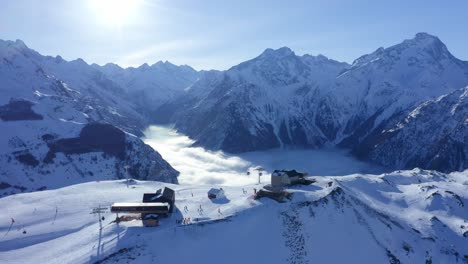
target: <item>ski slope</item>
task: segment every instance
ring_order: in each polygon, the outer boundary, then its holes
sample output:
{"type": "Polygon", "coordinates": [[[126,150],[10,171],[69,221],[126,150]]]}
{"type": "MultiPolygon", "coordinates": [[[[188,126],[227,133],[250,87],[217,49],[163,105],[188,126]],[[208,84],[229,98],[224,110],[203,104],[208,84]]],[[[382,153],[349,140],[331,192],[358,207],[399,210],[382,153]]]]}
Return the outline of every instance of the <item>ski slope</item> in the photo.
{"type": "Polygon", "coordinates": [[[225,186],[226,200],[208,200],[206,193],[213,185],[173,185],[154,182],[137,181],[127,187],[126,181],[105,181],[84,183],[54,190],[13,195],[0,199],[0,208],[4,209],[0,217],[0,263],[227,263],[423,263],[428,260],[434,263],[463,263],[468,261],[468,249],[466,245],[468,233],[468,171],[449,174],[415,169],[378,175],[355,174],[344,177],[311,177],[317,181],[309,186],[293,186],[287,190],[293,193],[291,201],[280,203],[264,198],[257,200],[252,200],[253,188],[259,189],[260,185],[250,185],[234,187],[225,186]],[[114,223],[115,215],[108,212],[103,214],[102,230],[97,215],[90,214],[95,207],[108,207],[114,202],[141,202],[143,193],[152,192],[164,186],[176,189],[176,210],[169,218],[162,218],[159,227],[142,227],[141,221],[114,223]],[[182,218],[190,218],[193,223],[186,225],[176,224],[182,218]],[[15,221],[9,232],[12,217],[15,221]],[[203,212],[197,212],[201,205],[203,212]]]}

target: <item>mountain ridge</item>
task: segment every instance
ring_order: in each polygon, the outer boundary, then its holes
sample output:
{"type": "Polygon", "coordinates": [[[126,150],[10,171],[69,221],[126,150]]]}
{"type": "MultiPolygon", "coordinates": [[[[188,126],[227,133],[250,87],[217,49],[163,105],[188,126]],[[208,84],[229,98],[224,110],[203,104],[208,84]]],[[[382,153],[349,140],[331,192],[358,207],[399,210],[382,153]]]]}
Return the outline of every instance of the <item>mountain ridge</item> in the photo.
{"type": "Polygon", "coordinates": [[[0,128],[3,132],[0,137],[0,197],[20,192],[52,189],[86,181],[116,179],[130,176],[143,179],[154,179],[176,183],[178,172],[174,169],[154,150],[142,142],[136,135],[141,135],[146,125],[146,118],[136,111],[134,105],[127,100],[122,88],[88,65],[82,60],[67,62],[60,58],[43,56],[27,47],[22,41],[0,41],[0,128]],[[107,147],[91,142],[90,136],[119,148],[118,155],[107,147]],[[88,141],[80,139],[83,131],[87,131],[88,141]]]}
{"type": "MultiPolygon", "coordinates": [[[[290,48],[266,49],[258,56],[234,66],[225,71],[197,71],[187,65],[177,66],[167,61],[126,68],[111,63],[101,66],[94,64],[89,65],[81,59],[68,62],[59,57],[42,56],[29,48],[21,41],[2,41],[3,46],[13,46],[13,53],[26,53],[26,57],[34,59],[38,71],[52,72],[54,77],[63,80],[69,85],[118,109],[125,111],[125,115],[112,115],[113,122],[132,123],[124,129],[139,136],[143,127],[153,122],[175,124],[175,128],[191,137],[199,145],[215,150],[221,149],[233,153],[282,147],[286,146],[316,148],[334,145],[351,149],[366,149],[359,146],[378,128],[392,122],[402,113],[439,96],[447,94],[468,85],[468,62],[455,58],[439,38],[426,33],[417,33],[414,37],[386,48],[382,48],[358,58],[351,64],[336,61],[321,55],[296,55],[290,48]],[[122,97],[129,102],[117,106],[118,97],[122,97]],[[95,94],[101,89],[89,89],[93,87],[105,87],[101,94],[95,94]]],[[[425,166],[422,161],[414,166],[425,166]]]]}
{"type": "Polygon", "coordinates": [[[175,124],[176,129],[190,136],[198,144],[211,149],[221,149],[233,153],[281,147],[285,145],[319,148],[329,144],[349,148],[356,148],[363,139],[375,129],[399,113],[434,98],[468,85],[468,62],[462,61],[454,57],[437,37],[424,33],[418,33],[415,37],[387,48],[379,48],[375,52],[360,57],[351,65],[317,56],[297,56],[291,49],[284,47],[276,50],[268,49],[258,56],[202,81],[193,84],[194,89],[166,105],[162,105],[156,113],[171,116],[164,118],[163,122],[175,124]]]}

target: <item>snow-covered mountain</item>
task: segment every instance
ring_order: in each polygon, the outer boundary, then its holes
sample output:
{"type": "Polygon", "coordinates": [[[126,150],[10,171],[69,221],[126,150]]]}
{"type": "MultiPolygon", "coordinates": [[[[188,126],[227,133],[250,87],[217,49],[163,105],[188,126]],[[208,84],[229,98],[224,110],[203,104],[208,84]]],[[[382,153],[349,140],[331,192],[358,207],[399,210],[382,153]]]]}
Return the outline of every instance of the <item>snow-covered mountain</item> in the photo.
{"type": "MultiPolygon", "coordinates": [[[[68,62],[59,57],[42,56],[19,41],[0,41],[0,196],[0,263],[192,263],[468,263],[466,240],[468,236],[468,130],[467,86],[468,82],[468,64],[453,57],[439,38],[420,32],[414,38],[359,58],[351,65],[329,59],[324,56],[298,56],[288,48],[267,49],[260,56],[223,71],[198,72],[187,66],[176,66],[166,62],[125,69],[113,64],[103,66],[89,65],[81,59],[68,62]],[[282,203],[266,199],[253,200],[253,191],[262,185],[224,186],[226,199],[208,200],[206,193],[212,186],[176,185],[178,172],[155,151],[137,137],[150,120],[171,123],[205,147],[236,152],[282,147],[319,147],[337,145],[349,148],[358,156],[390,167],[411,168],[418,166],[443,171],[462,171],[450,173],[416,169],[377,175],[364,174],[312,177],[313,185],[287,187],[293,198],[282,203]],[[141,221],[114,223],[115,216],[106,211],[99,220],[92,210],[97,207],[108,208],[113,202],[140,202],[142,195],[168,185],[176,191],[176,211],[155,228],[141,228],[141,221]],[[129,176],[140,180],[134,181],[119,180],[129,176]]],[[[208,160],[203,155],[195,162],[187,162],[184,166],[208,167],[220,174],[227,171],[216,169],[224,164],[199,164],[198,160],[208,160]]],[[[228,156],[219,157],[237,166],[228,156]]]]}
{"type": "Polygon", "coordinates": [[[380,164],[393,167],[410,168],[417,166],[444,171],[451,171],[462,170],[468,167],[468,88],[467,87],[442,96],[436,99],[426,101],[407,112],[399,114],[383,123],[363,140],[354,150],[355,153],[380,164]]]}
{"type": "Polygon", "coordinates": [[[0,216],[0,262],[5,263],[217,263],[449,263],[468,263],[468,249],[465,244],[468,237],[468,182],[466,176],[468,171],[448,174],[416,170],[377,175],[352,175],[340,177],[313,177],[317,181],[309,186],[287,188],[292,195],[292,200],[281,203],[264,198],[252,200],[253,189],[260,186],[225,187],[226,199],[212,201],[205,196],[210,186],[168,185],[176,191],[176,210],[169,218],[160,218],[160,226],[152,228],[143,228],[140,220],[114,223],[115,215],[103,212],[104,221],[99,221],[97,214],[90,214],[95,207],[108,207],[115,202],[139,202],[143,193],[150,193],[165,185],[157,182],[136,182],[130,189],[126,187],[125,181],[107,181],[86,183],[48,191],[14,195],[0,199],[0,207],[6,209],[0,216]],[[179,224],[176,220],[189,219],[189,224],[179,224]],[[9,231],[12,217],[14,222],[9,231]]]}
{"type": "Polygon", "coordinates": [[[343,135],[352,135],[344,140],[343,145],[359,144],[361,138],[370,132],[383,121],[396,113],[407,110],[426,100],[435,98],[466,86],[468,82],[468,62],[459,60],[453,56],[438,38],[425,33],[419,33],[412,39],[406,40],[400,44],[384,49],[380,48],[373,53],[363,56],[355,61],[350,69],[337,77],[335,87],[339,92],[340,106],[349,108],[352,117],[347,121],[343,135]]]}
{"type": "Polygon", "coordinates": [[[288,48],[282,48],[277,50],[267,49],[258,57],[234,67],[220,74],[216,74],[202,83],[195,83],[191,91],[195,99],[191,99],[191,94],[187,95],[175,103],[174,115],[171,121],[175,122],[178,129],[192,137],[200,144],[211,149],[221,149],[231,152],[240,152],[278,147],[283,144],[321,146],[326,140],[319,127],[326,127],[329,121],[315,118],[316,108],[325,108],[328,98],[324,96],[319,96],[321,87],[326,85],[333,81],[338,74],[347,68],[347,64],[327,59],[323,56],[297,56],[288,48]],[[195,87],[202,87],[206,84],[213,86],[202,89],[202,93],[195,87]]]}
{"type": "MultiPolygon", "coordinates": [[[[65,171],[72,174],[70,183],[77,183],[83,175],[105,175],[101,168],[88,172],[79,161],[59,161],[62,155],[67,159],[84,156],[89,149],[105,153],[103,148],[86,145],[85,150],[70,150],[69,142],[82,143],[80,136],[92,123],[107,123],[125,132],[126,141],[136,145],[139,153],[152,152],[139,139],[131,135],[141,136],[141,130],[155,120],[162,123],[174,123],[176,128],[209,149],[222,149],[232,153],[283,147],[298,147],[319,148],[330,144],[352,149],[360,157],[394,168],[421,167],[449,171],[466,169],[468,162],[466,131],[466,98],[464,90],[458,90],[468,85],[468,63],[455,58],[438,38],[425,33],[418,33],[415,37],[388,48],[381,48],[370,54],[360,57],[351,65],[329,59],[324,56],[297,55],[288,48],[268,49],[256,58],[242,63],[226,71],[196,71],[188,66],[178,66],[165,62],[124,69],[112,63],[102,66],[88,64],[82,60],[66,61],[59,57],[43,56],[27,47],[22,41],[0,41],[0,112],[2,133],[1,164],[6,164],[1,171],[2,194],[53,186],[59,187],[66,183],[45,185],[46,180],[31,179],[36,175],[57,174],[60,170],[45,162],[52,147],[58,149],[55,162],[66,163],[71,167],[65,171]],[[53,142],[68,142],[62,146],[53,142]],[[23,176],[29,179],[22,183],[23,176]]],[[[109,164],[107,174],[119,178],[125,162],[142,168],[139,175],[141,179],[156,179],[174,182],[176,173],[155,152],[146,157],[132,156],[132,162],[115,155],[102,157],[104,163],[116,164],[112,173],[109,164]],[[162,171],[156,176],[148,171],[162,171]]]]}
{"type": "Polygon", "coordinates": [[[124,88],[129,95],[131,100],[139,106],[139,110],[144,111],[146,115],[151,115],[159,106],[172,100],[176,97],[182,95],[185,90],[189,89],[192,84],[197,81],[202,72],[198,72],[189,66],[185,65],[177,66],[167,61],[165,62],[160,61],[150,66],[146,63],[136,68],[131,67],[124,69],[117,65],[111,63],[101,66],[95,64],[91,65],[96,69],[104,73],[104,75],[124,88]]]}
{"type": "MultiPolygon", "coordinates": [[[[195,139],[197,143],[211,149],[222,149],[229,152],[241,152],[288,146],[320,148],[325,145],[337,145],[348,148],[358,148],[364,139],[382,124],[402,112],[410,110],[423,102],[452,92],[468,85],[468,63],[455,58],[438,38],[425,33],[418,33],[415,37],[388,48],[381,48],[370,54],[360,57],[351,65],[331,60],[323,56],[297,56],[289,48],[281,48],[277,50],[268,49],[256,58],[238,65],[226,71],[196,82],[187,94],[160,108],[160,115],[171,116],[165,122],[174,123],[177,129],[195,139]]],[[[468,153],[464,152],[463,157],[447,168],[465,169],[468,153]]],[[[415,160],[410,166],[429,167],[429,160],[419,153],[420,159],[415,160]]],[[[411,156],[399,156],[398,160],[409,160],[411,156]]],[[[388,162],[387,165],[403,166],[405,164],[388,162]]],[[[436,145],[436,141],[430,141],[425,144],[436,145]]],[[[430,134],[432,130],[428,130],[423,133],[430,134]]],[[[409,142],[410,138],[400,139],[409,142]]],[[[464,141],[464,150],[468,143],[464,141]]],[[[371,156],[364,153],[362,157],[371,156]]],[[[372,160],[385,159],[381,157],[372,160]]]]}
{"type": "Polygon", "coordinates": [[[129,173],[135,178],[177,182],[177,172],[156,152],[131,133],[140,134],[147,122],[145,117],[136,112],[133,105],[129,103],[122,88],[81,60],[67,62],[59,57],[45,57],[30,49],[22,41],[0,41],[0,136],[0,196],[13,193],[41,189],[56,188],[71,184],[94,180],[115,179],[127,177],[122,171],[125,166],[129,166],[129,173]]]}

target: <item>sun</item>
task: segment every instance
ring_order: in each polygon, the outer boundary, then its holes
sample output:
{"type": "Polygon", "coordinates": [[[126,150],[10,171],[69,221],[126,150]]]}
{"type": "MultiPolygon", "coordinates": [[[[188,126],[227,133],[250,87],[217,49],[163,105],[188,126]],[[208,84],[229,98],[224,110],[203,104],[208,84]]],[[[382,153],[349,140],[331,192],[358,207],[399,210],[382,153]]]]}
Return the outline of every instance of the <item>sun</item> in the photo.
{"type": "Polygon", "coordinates": [[[141,6],[141,0],[89,0],[91,7],[95,12],[98,17],[98,19],[105,23],[110,25],[121,26],[131,21],[136,15],[141,6]]]}

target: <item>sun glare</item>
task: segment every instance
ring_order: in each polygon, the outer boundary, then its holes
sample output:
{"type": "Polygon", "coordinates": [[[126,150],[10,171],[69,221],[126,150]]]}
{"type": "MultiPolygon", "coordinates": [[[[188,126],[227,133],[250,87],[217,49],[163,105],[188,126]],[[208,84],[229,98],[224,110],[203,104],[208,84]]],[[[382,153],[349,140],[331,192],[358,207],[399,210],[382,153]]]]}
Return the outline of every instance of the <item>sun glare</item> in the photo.
{"type": "Polygon", "coordinates": [[[90,0],[91,7],[96,13],[99,19],[108,24],[117,26],[121,26],[131,21],[135,17],[137,12],[141,5],[141,0],[90,0]]]}

